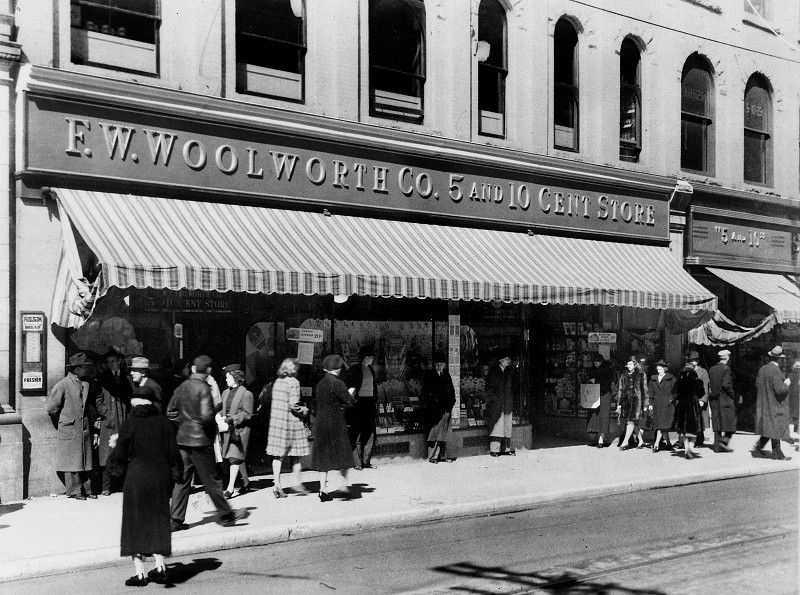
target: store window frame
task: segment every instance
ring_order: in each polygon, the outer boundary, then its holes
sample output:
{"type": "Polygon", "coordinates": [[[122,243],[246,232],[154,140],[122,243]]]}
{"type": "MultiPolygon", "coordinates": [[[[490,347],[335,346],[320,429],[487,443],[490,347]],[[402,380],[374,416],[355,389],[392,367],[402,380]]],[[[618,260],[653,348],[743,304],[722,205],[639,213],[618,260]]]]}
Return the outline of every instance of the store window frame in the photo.
{"type": "Polygon", "coordinates": [[[744,112],[743,179],[747,183],[763,186],[771,186],[773,182],[773,150],[772,133],[773,125],[772,92],[768,80],[759,74],[755,74],[750,77],[745,88],[743,108],[744,112]],[[756,123],[759,119],[764,123],[759,128],[756,123]],[[759,102],[759,93],[763,101],[759,102]]]}
{"type": "Polygon", "coordinates": [[[159,77],[160,49],[161,0],[145,0],[152,7],[149,11],[132,8],[125,5],[134,4],[129,0],[70,0],[70,60],[73,64],[91,66],[159,77]]]}
{"type": "Polygon", "coordinates": [[[418,123],[422,122],[424,115],[424,90],[426,78],[426,12],[423,0],[370,0],[368,21],[369,39],[369,110],[371,116],[418,123]]]}
{"type": "Polygon", "coordinates": [[[713,71],[706,59],[697,54],[692,54],[684,64],[681,80],[681,146],[680,161],[682,170],[690,172],[713,176],[715,167],[714,90],[714,78],[713,71]],[[702,78],[702,85],[694,85],[695,82],[699,82],[698,75],[702,78]]]}
{"type": "Polygon", "coordinates": [[[619,157],[621,161],[632,162],[638,162],[642,148],[642,102],[641,79],[641,50],[638,44],[630,37],[626,37],[623,41],[620,48],[620,142],[619,157]]]}
{"type": "Polygon", "coordinates": [[[567,19],[562,17],[555,25],[553,37],[554,58],[553,75],[553,142],[555,148],[572,152],[579,152],[579,91],[578,68],[579,61],[578,50],[578,30],[574,24],[567,19]]]}
{"type": "Polygon", "coordinates": [[[236,60],[236,93],[275,98],[296,103],[305,103],[305,58],[307,51],[307,36],[304,0],[270,0],[263,2],[256,0],[236,0],[235,44],[236,60]],[[251,24],[258,21],[258,17],[263,17],[266,24],[275,28],[259,31],[248,31],[244,23],[251,24]],[[245,49],[251,44],[261,48],[261,53],[252,48],[245,49]],[[273,26],[276,22],[283,26],[273,26]]]}
{"type": "Polygon", "coordinates": [[[506,10],[498,0],[481,0],[479,7],[478,22],[478,39],[475,55],[477,60],[478,80],[478,134],[485,136],[504,138],[506,134],[506,79],[508,75],[507,56],[507,40],[508,32],[506,10]]]}

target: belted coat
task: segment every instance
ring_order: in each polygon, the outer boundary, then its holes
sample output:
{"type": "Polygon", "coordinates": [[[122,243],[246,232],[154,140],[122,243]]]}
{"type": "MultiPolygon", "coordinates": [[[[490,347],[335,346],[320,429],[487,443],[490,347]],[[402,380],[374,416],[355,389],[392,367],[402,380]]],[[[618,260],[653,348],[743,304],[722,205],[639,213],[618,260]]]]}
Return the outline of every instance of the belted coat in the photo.
{"type": "Polygon", "coordinates": [[[65,472],[87,471],[92,469],[92,441],[91,426],[97,416],[94,404],[89,393],[90,383],[79,379],[74,373],[70,372],[53,387],[47,401],[47,411],[58,431],[58,442],[56,450],[56,459],[55,470],[65,472]]]}

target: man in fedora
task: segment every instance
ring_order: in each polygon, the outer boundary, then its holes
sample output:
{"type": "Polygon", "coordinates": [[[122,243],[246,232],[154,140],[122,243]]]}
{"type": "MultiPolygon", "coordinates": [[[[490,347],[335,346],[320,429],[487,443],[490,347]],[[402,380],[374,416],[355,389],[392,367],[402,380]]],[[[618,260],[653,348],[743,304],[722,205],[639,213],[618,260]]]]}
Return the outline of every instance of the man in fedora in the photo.
{"type": "Polygon", "coordinates": [[[107,368],[97,376],[97,380],[103,389],[96,399],[96,404],[99,417],[100,431],[98,449],[98,461],[102,475],[102,495],[109,496],[113,488],[113,480],[106,466],[107,461],[112,449],[109,443],[111,436],[118,433],[122,423],[129,413],[132,390],[131,382],[122,369],[124,356],[112,348],[105,356],[107,368]]]}
{"type": "Polygon", "coordinates": [[[790,460],[781,452],[781,440],[790,440],[789,429],[790,416],[788,398],[790,379],[785,378],[779,366],[779,361],[784,358],[782,346],[775,346],[768,354],[770,361],[760,368],[756,378],[757,397],[755,431],[760,437],[753,450],[754,455],[765,457],[764,447],[769,439],[772,446],[772,458],[776,460],[790,460]]]}
{"type": "MultiPolygon", "coordinates": [[[[708,406],[710,383],[709,374],[700,364],[700,354],[696,351],[690,351],[686,360],[694,366],[694,370],[700,380],[702,381],[704,389],[704,394],[699,400],[704,429],[710,428],[710,418],[708,406]]],[[[704,433],[698,433],[695,442],[695,447],[702,447],[705,443],[705,437],[704,433]]]]}
{"type": "Polygon", "coordinates": [[[67,497],[78,500],[95,499],[98,497],[92,494],[89,473],[92,469],[92,425],[97,415],[93,399],[90,396],[90,379],[94,364],[83,351],[69,357],[68,374],[53,387],[47,401],[47,410],[58,433],[56,460],[56,472],[63,472],[67,497]]]}
{"type": "Polygon", "coordinates": [[[710,368],[709,373],[709,404],[711,411],[711,422],[714,433],[714,451],[720,453],[726,453],[734,451],[729,445],[731,437],[736,431],[737,420],[735,400],[733,385],[733,376],[729,363],[731,352],[724,348],[718,354],[719,362],[710,368]]]}

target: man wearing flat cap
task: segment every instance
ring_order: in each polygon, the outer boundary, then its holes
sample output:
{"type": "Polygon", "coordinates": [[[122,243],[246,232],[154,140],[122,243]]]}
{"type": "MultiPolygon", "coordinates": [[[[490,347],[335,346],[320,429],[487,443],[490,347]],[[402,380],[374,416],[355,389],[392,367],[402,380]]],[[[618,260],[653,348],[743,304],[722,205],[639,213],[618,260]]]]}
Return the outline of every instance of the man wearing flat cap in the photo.
{"type": "Polygon", "coordinates": [[[63,472],[67,497],[79,500],[96,499],[91,490],[89,473],[92,469],[92,425],[97,415],[93,400],[90,396],[90,379],[94,364],[83,351],[69,357],[68,374],[53,387],[47,401],[47,411],[58,432],[56,459],[56,472],[63,472]]]}
{"type": "Polygon", "coordinates": [[[767,354],[771,360],[760,368],[756,378],[757,398],[755,428],[755,432],[760,437],[753,450],[754,455],[763,457],[767,455],[763,449],[767,442],[771,440],[772,452],[772,459],[779,460],[790,460],[783,453],[781,449],[781,440],[790,440],[789,428],[790,416],[788,397],[790,379],[785,377],[779,366],[780,360],[785,358],[782,346],[776,346],[767,354]]]}
{"type": "Polygon", "coordinates": [[[729,445],[731,437],[736,432],[737,419],[733,381],[733,376],[729,363],[731,352],[724,348],[717,355],[720,361],[709,369],[709,403],[711,411],[711,422],[714,433],[714,451],[718,453],[726,453],[734,451],[729,445]]]}

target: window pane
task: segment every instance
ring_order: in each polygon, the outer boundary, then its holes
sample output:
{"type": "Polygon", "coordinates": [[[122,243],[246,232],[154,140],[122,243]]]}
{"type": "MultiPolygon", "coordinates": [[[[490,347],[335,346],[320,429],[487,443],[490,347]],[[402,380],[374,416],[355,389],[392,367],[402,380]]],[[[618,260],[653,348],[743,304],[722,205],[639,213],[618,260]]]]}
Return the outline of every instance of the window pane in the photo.
{"type": "Polygon", "coordinates": [[[90,0],[93,4],[98,4],[112,8],[118,8],[142,13],[150,15],[157,16],[157,0],[90,0]]]}
{"type": "Polygon", "coordinates": [[[639,145],[639,128],[638,124],[639,118],[639,101],[638,96],[635,91],[628,89],[623,89],[621,93],[620,135],[620,140],[639,145]]]}
{"type": "Polygon", "coordinates": [[[486,63],[503,69],[506,67],[505,60],[505,29],[506,27],[504,10],[496,0],[482,0],[479,11],[479,40],[489,43],[491,49],[488,57],[486,63]]]}
{"type": "Polygon", "coordinates": [[[503,113],[502,98],[502,92],[503,78],[501,72],[485,64],[480,62],[478,72],[478,105],[479,109],[497,113],[503,113]]]}
{"type": "Polygon", "coordinates": [[[751,86],[747,91],[745,97],[745,104],[744,108],[745,112],[745,127],[763,132],[769,132],[769,111],[770,99],[769,92],[765,89],[759,86],[751,86]]]}
{"type": "Polygon", "coordinates": [[[245,1],[239,0],[237,4],[237,30],[295,44],[303,44],[303,34],[302,19],[294,16],[289,0],[275,0],[265,1],[249,0],[245,1]]]}
{"type": "Polygon", "coordinates": [[[744,180],[763,184],[767,182],[766,177],[766,153],[768,136],[753,131],[745,130],[744,139],[744,180]]]}
{"type": "Polygon", "coordinates": [[[707,139],[707,124],[705,121],[684,117],[682,119],[681,150],[681,168],[699,171],[706,171],[707,165],[706,155],[707,139]]]}
{"type": "Polygon", "coordinates": [[[621,82],[630,85],[640,85],[639,74],[640,53],[638,48],[632,40],[626,38],[622,44],[620,54],[620,70],[621,82]]]}
{"type": "Polygon", "coordinates": [[[417,74],[421,72],[422,62],[421,48],[422,34],[422,25],[415,11],[405,2],[385,0],[370,5],[370,60],[372,65],[387,68],[405,73],[417,74]]]}
{"type": "Polygon", "coordinates": [[[554,38],[554,82],[570,85],[575,84],[575,73],[574,68],[575,64],[575,48],[577,44],[577,35],[573,27],[567,22],[562,20],[556,24],[554,38]]]}
{"type": "Polygon", "coordinates": [[[571,87],[567,87],[556,85],[554,95],[554,121],[557,126],[562,126],[571,128],[575,128],[575,121],[576,103],[574,99],[574,91],[571,87]]]}
{"type": "Polygon", "coordinates": [[[710,76],[706,71],[700,68],[692,68],[685,75],[682,84],[682,92],[681,111],[703,117],[710,117],[710,76]]]}

